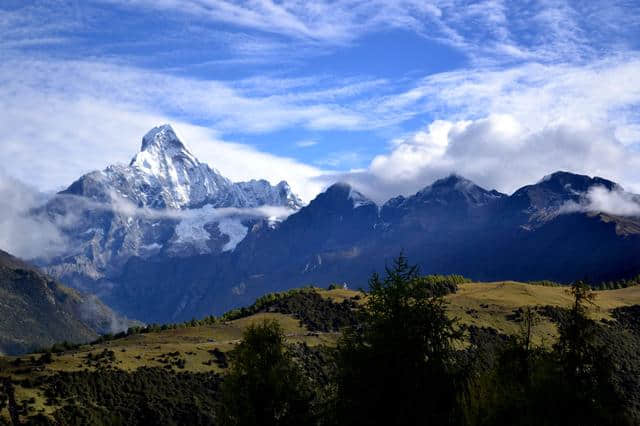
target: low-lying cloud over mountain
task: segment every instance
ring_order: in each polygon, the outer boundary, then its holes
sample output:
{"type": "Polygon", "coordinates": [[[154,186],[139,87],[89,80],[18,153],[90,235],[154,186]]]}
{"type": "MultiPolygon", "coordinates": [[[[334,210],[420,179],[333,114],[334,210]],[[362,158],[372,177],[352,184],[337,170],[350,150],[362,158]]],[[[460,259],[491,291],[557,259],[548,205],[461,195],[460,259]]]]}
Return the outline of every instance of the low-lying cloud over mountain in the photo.
{"type": "MultiPolygon", "coordinates": [[[[77,214],[86,210],[97,212],[111,213],[128,217],[150,220],[173,220],[179,223],[183,233],[204,232],[203,226],[209,222],[227,219],[224,223],[230,232],[246,232],[246,227],[239,225],[241,229],[233,224],[249,219],[267,219],[273,221],[281,221],[295,211],[290,208],[282,206],[263,206],[247,208],[226,207],[220,208],[207,207],[200,209],[183,210],[167,209],[153,209],[137,206],[129,200],[112,193],[109,202],[102,202],[72,195],[57,195],[68,200],[76,207],[52,219],[41,209],[54,194],[43,194],[32,187],[16,179],[0,174],[0,247],[24,259],[40,259],[45,260],[69,252],[70,242],[64,232],[78,219],[77,214]]],[[[229,249],[233,248],[235,244],[229,244],[229,249]]]]}
{"type": "Polygon", "coordinates": [[[640,196],[625,192],[618,188],[611,190],[601,186],[596,186],[588,190],[581,202],[568,202],[563,208],[563,212],[601,212],[614,215],[626,217],[640,217],[640,196]]]}
{"type": "Polygon", "coordinates": [[[47,201],[47,196],[34,188],[15,179],[0,173],[0,247],[22,258],[28,259],[37,257],[50,258],[64,252],[67,247],[67,242],[59,227],[62,223],[50,221],[45,215],[33,213],[33,209],[41,206],[47,201]]]}

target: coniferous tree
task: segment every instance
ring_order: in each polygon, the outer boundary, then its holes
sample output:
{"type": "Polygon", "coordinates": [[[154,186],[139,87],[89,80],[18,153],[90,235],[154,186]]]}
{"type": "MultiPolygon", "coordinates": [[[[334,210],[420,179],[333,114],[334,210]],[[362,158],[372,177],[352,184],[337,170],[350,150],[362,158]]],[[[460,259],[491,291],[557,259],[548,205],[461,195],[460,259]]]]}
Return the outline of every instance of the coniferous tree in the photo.
{"type": "Polygon", "coordinates": [[[623,410],[619,393],[615,387],[612,379],[614,368],[611,357],[606,347],[597,341],[598,325],[588,317],[587,307],[594,304],[595,294],[587,284],[580,281],[572,284],[570,291],[572,302],[566,320],[559,325],[559,338],[553,350],[562,373],[557,376],[562,381],[555,386],[564,390],[565,396],[564,406],[567,410],[563,413],[566,421],[572,421],[576,424],[593,425],[620,425],[628,422],[623,410]]]}
{"type": "Polygon", "coordinates": [[[244,334],[243,340],[231,354],[231,368],[221,387],[221,401],[217,414],[220,424],[237,426],[248,425],[280,426],[285,425],[294,426],[312,424],[311,402],[312,396],[309,384],[302,371],[286,350],[284,342],[285,336],[279,323],[275,321],[265,321],[259,324],[249,326],[244,334]]]}
{"type": "Polygon", "coordinates": [[[558,327],[559,337],[552,350],[531,345],[531,328],[536,325],[533,312],[524,315],[520,335],[512,339],[501,352],[492,370],[482,373],[472,386],[472,407],[471,424],[484,425],[500,425],[504,424],[528,426],[557,425],[620,425],[629,424],[619,394],[612,381],[613,366],[609,352],[597,341],[598,325],[588,317],[588,306],[593,303],[594,293],[581,281],[571,286],[572,304],[560,317],[558,327]]]}
{"type": "Polygon", "coordinates": [[[337,350],[337,416],[340,424],[387,425],[436,424],[442,425],[456,423],[456,416],[458,373],[454,359],[454,345],[461,337],[461,332],[455,328],[455,322],[447,317],[444,300],[441,295],[419,278],[417,267],[409,265],[406,258],[401,255],[394,263],[393,268],[387,268],[384,279],[374,274],[369,282],[370,290],[366,305],[362,313],[362,327],[351,329],[344,333],[337,350]]]}

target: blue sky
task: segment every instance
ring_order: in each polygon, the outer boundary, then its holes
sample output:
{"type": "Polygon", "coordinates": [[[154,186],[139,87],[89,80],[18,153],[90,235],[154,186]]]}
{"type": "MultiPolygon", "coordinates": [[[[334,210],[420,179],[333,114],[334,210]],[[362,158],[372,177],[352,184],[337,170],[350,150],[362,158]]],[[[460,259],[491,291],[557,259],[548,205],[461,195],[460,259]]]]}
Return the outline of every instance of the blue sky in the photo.
{"type": "Polygon", "coordinates": [[[609,177],[640,193],[640,3],[633,1],[464,1],[460,0],[422,1],[301,1],[128,0],[41,1],[3,0],[0,4],[0,139],[0,173],[47,191],[66,186],[83,173],[116,162],[125,162],[136,153],[145,130],[169,121],[196,155],[234,180],[265,177],[273,181],[286,179],[307,201],[334,180],[350,181],[379,202],[399,193],[408,194],[451,172],[459,173],[486,187],[508,192],[558,169],[609,177]]]}

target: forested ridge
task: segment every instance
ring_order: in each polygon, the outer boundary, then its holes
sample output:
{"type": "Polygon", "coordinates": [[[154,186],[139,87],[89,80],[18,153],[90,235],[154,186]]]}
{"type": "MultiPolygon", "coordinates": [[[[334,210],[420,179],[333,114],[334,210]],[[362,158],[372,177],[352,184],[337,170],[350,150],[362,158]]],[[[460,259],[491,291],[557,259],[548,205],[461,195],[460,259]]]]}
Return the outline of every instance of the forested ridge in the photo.
{"type": "Polygon", "coordinates": [[[578,281],[566,289],[572,301],[565,306],[528,306],[514,310],[507,320],[517,325],[516,333],[506,334],[491,327],[467,325],[447,313],[447,295],[453,295],[466,280],[459,276],[423,276],[401,255],[383,276],[372,275],[367,291],[333,302],[311,288],[266,295],[251,306],[221,316],[174,325],[136,328],[118,336],[106,337],[95,344],[173,330],[254,319],[230,350],[212,349],[206,363],[216,371],[192,371],[185,367],[187,354],[179,351],[162,353],[154,358],[159,366],[145,366],[128,371],[119,367],[119,353],[107,348],[82,355],[83,370],[40,374],[64,352],[75,349],[73,345],[59,345],[39,355],[17,358],[1,365],[12,375],[0,374],[0,421],[9,424],[79,424],[363,425],[617,425],[640,423],[640,328],[637,321],[638,305],[613,309],[609,320],[596,321],[588,315],[595,294],[587,284],[578,281]],[[334,344],[311,344],[295,339],[276,318],[294,317],[310,335],[325,333],[338,336],[334,344]],[[557,326],[557,339],[552,343],[539,342],[534,338],[544,319],[557,326]],[[23,398],[25,388],[44,401],[40,408],[34,398],[23,398]]]}

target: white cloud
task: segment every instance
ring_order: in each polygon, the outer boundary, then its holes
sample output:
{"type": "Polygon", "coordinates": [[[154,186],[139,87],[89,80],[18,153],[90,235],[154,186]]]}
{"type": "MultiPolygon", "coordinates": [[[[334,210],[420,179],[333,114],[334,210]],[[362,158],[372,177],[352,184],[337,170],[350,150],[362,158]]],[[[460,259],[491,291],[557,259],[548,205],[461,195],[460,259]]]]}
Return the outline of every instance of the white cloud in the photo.
{"type": "Polygon", "coordinates": [[[466,54],[476,63],[491,63],[517,60],[558,61],[591,59],[616,48],[634,42],[634,32],[639,26],[640,7],[624,0],[580,2],[565,0],[538,2],[515,3],[502,0],[480,0],[471,2],[463,0],[401,0],[397,1],[377,0],[324,0],[309,2],[290,0],[280,1],[240,2],[221,0],[103,0],[106,2],[120,4],[138,11],[169,10],[180,15],[187,15],[203,22],[222,23],[259,32],[264,36],[275,35],[311,45],[317,50],[326,45],[338,46],[353,43],[369,33],[393,29],[407,31],[456,47],[466,54]]]}
{"type": "Polygon", "coordinates": [[[226,23],[237,26],[314,42],[344,44],[375,28],[398,27],[419,29],[423,26],[418,19],[430,16],[436,16],[440,11],[435,5],[428,5],[415,1],[388,2],[378,1],[367,2],[357,1],[329,1],[301,2],[293,1],[275,2],[270,0],[257,2],[239,2],[220,0],[166,0],[162,1],[136,0],[123,2],[119,0],[104,0],[109,3],[120,3],[130,7],[167,10],[193,15],[200,19],[226,23]]]}
{"type": "Polygon", "coordinates": [[[628,107],[640,104],[640,57],[630,54],[625,56],[613,56],[585,64],[575,65],[562,64],[552,65],[529,63],[504,69],[480,68],[434,74],[424,78],[407,91],[387,96],[383,101],[368,106],[382,116],[410,110],[417,114],[421,112],[433,112],[442,118],[453,119],[485,117],[489,114],[510,114],[518,117],[519,121],[532,128],[551,123],[569,120],[573,121],[596,122],[611,121],[613,125],[637,123],[637,115],[628,107]],[[621,123],[622,119],[630,119],[629,123],[621,123]]]}
{"type": "Polygon", "coordinates": [[[41,205],[45,198],[43,194],[33,188],[5,175],[0,172],[0,249],[8,252],[13,255],[24,258],[33,258],[37,257],[48,258],[62,253],[66,247],[66,241],[56,225],[48,221],[46,217],[35,214],[31,214],[31,210],[41,205]]]}
{"type": "Polygon", "coordinates": [[[2,87],[3,102],[8,106],[29,102],[43,102],[61,100],[65,102],[80,102],[93,99],[97,102],[122,105],[158,115],[170,115],[177,119],[188,119],[193,122],[203,122],[221,131],[241,131],[245,133],[272,131],[292,126],[302,126],[314,129],[354,129],[363,127],[364,118],[361,113],[340,105],[336,100],[347,98],[370,88],[371,83],[346,84],[317,90],[306,90],[296,94],[249,95],[225,82],[175,76],[165,73],[103,62],[44,60],[34,60],[23,57],[13,57],[0,64],[0,80],[2,87]],[[21,71],[18,79],[14,73],[17,69],[21,71]]]}
{"type": "MultiPolygon", "coordinates": [[[[171,122],[184,141],[201,161],[206,162],[234,181],[263,178],[275,184],[281,180],[287,180],[294,190],[308,201],[321,187],[309,180],[323,173],[320,169],[286,158],[259,151],[251,146],[224,141],[212,130],[172,118],[145,105],[136,105],[133,97],[126,102],[114,100],[85,88],[67,93],[63,87],[51,88],[55,83],[63,86],[63,82],[39,81],[46,89],[38,90],[25,69],[22,81],[12,77],[9,69],[0,66],[0,109],[5,112],[0,116],[2,155],[0,165],[6,173],[43,190],[59,189],[68,185],[84,173],[102,169],[112,163],[127,163],[139,149],[142,136],[151,128],[166,122],[171,122]]],[[[52,78],[59,77],[64,81],[69,81],[54,72],[52,78]]],[[[137,90],[133,85],[128,87],[133,93],[137,90]]],[[[106,85],[97,92],[108,90],[106,85]]]]}
{"type": "Polygon", "coordinates": [[[174,127],[186,143],[190,146],[192,151],[200,160],[213,166],[225,176],[234,181],[244,181],[252,179],[266,179],[274,184],[283,180],[287,181],[295,192],[305,201],[310,201],[321,189],[321,185],[314,180],[326,172],[319,168],[302,163],[290,158],[277,156],[257,150],[247,145],[223,141],[214,137],[209,130],[200,127],[183,124],[179,124],[174,127]]]}
{"type": "Polygon", "coordinates": [[[300,148],[305,148],[317,145],[318,143],[317,141],[313,140],[300,140],[295,143],[296,146],[300,148]]]}
{"type": "Polygon", "coordinates": [[[375,157],[366,172],[349,173],[331,177],[356,182],[363,191],[380,201],[400,193],[409,194],[451,172],[457,172],[487,187],[509,192],[522,185],[537,181],[542,176],[558,169],[610,178],[636,191],[640,191],[640,178],[636,171],[640,165],[640,154],[636,148],[639,122],[637,112],[640,102],[640,58],[633,56],[613,57],[582,66],[528,64],[504,70],[480,69],[437,74],[427,77],[407,91],[385,97],[376,103],[367,103],[375,120],[408,112],[415,115],[426,113],[442,118],[433,121],[423,129],[391,143],[390,152],[375,157]]]}
{"type": "Polygon", "coordinates": [[[544,175],[560,170],[601,176],[623,183],[630,183],[630,190],[640,191],[640,183],[636,172],[640,167],[640,153],[630,151],[616,139],[610,128],[585,125],[581,123],[563,122],[534,129],[526,128],[515,116],[502,114],[471,121],[436,121],[426,129],[400,142],[396,142],[390,153],[376,157],[366,171],[330,176],[322,179],[339,179],[351,182],[376,201],[381,202],[397,194],[411,194],[437,179],[454,172],[467,177],[485,188],[511,192],[520,187],[537,181],[544,175]]]}
{"type": "Polygon", "coordinates": [[[634,195],[619,189],[608,190],[607,188],[601,186],[597,186],[590,189],[581,203],[569,203],[563,206],[563,212],[570,212],[578,211],[585,212],[600,212],[620,216],[640,216],[640,196],[634,195]]]}
{"type": "MultiPolygon", "coordinates": [[[[267,218],[273,221],[279,221],[284,219],[295,211],[287,207],[266,205],[248,208],[228,207],[216,208],[210,205],[206,205],[201,208],[187,209],[183,210],[170,208],[158,209],[147,207],[139,207],[128,198],[112,190],[108,195],[110,200],[106,202],[97,201],[84,197],[68,194],[58,194],[59,199],[64,201],[68,207],[73,206],[72,213],[83,210],[100,211],[110,211],[125,217],[135,217],[152,220],[159,219],[168,219],[183,220],[189,222],[199,223],[207,220],[214,221],[230,217],[251,218],[267,218]]],[[[73,222],[65,221],[56,223],[60,226],[73,225],[73,222]]]]}
{"type": "Polygon", "coordinates": [[[315,161],[314,163],[320,166],[325,166],[330,167],[333,169],[349,169],[358,167],[363,161],[363,157],[359,152],[349,151],[335,151],[315,161]]]}
{"type": "MultiPolygon", "coordinates": [[[[3,156],[0,164],[9,174],[45,190],[67,185],[83,173],[117,162],[127,162],[137,150],[140,138],[150,127],[170,121],[197,157],[213,166],[234,181],[265,177],[273,183],[286,179],[307,202],[331,179],[323,169],[260,151],[247,145],[222,140],[219,134],[206,127],[189,124],[183,112],[205,115],[221,130],[233,127],[245,132],[303,125],[342,129],[352,119],[368,129],[387,128],[419,115],[441,117],[425,128],[391,146],[391,152],[375,157],[369,168],[384,190],[373,188],[384,197],[413,191],[454,170],[487,186],[507,191],[558,169],[606,176],[637,190],[640,182],[632,167],[636,167],[638,152],[634,147],[639,121],[635,112],[640,104],[640,59],[630,56],[609,58],[584,66],[527,64],[506,70],[482,69],[436,74],[418,81],[411,90],[391,95],[368,96],[364,101],[348,97],[381,83],[359,83],[321,90],[307,88],[304,81],[288,82],[298,87],[295,94],[286,94],[252,97],[244,93],[260,81],[244,82],[240,90],[215,81],[199,81],[108,64],[80,62],[32,61],[0,64],[0,100],[3,156]],[[350,114],[324,114],[333,107],[321,104],[304,106],[311,98],[331,102],[342,98],[350,114]],[[220,98],[209,105],[211,96],[220,98]],[[22,67],[18,77],[13,70],[22,67]],[[290,114],[300,104],[302,109],[290,114]]],[[[363,158],[355,153],[328,153],[315,164],[333,167],[361,167],[363,158]]],[[[365,175],[356,171],[349,179],[365,175]]]]}
{"type": "MultiPolygon", "coordinates": [[[[640,180],[631,167],[637,167],[640,120],[637,113],[640,102],[640,59],[633,50],[639,22],[639,6],[622,2],[537,2],[520,5],[497,0],[466,2],[455,1],[400,1],[238,2],[206,0],[109,1],[141,13],[169,10],[168,21],[190,23],[184,31],[215,31],[215,37],[237,48],[240,61],[263,52],[279,64],[279,52],[307,46],[310,52],[326,54],[325,47],[340,48],[378,30],[403,29],[461,49],[471,60],[469,68],[414,79],[342,78],[335,76],[256,76],[234,81],[208,80],[204,77],[132,66],[132,56],[101,57],[103,39],[86,39],[88,33],[100,30],[101,6],[94,10],[95,2],[82,2],[69,9],[43,4],[9,11],[0,7],[0,48],[4,56],[0,68],[0,117],[2,153],[0,166],[12,175],[46,190],[66,185],[85,172],[116,162],[125,162],[136,152],[140,138],[153,125],[172,122],[197,156],[234,180],[265,177],[274,183],[284,178],[308,201],[330,177],[321,168],[262,152],[252,147],[223,140],[224,135],[269,132],[282,129],[351,130],[407,133],[400,126],[410,118],[428,124],[390,147],[389,152],[374,158],[366,172],[352,172],[343,177],[358,181],[383,197],[412,191],[453,170],[506,192],[559,168],[613,178],[638,191],[640,180]],[[71,50],[49,54],[23,47],[66,43],[71,50]],[[83,59],[85,51],[73,49],[73,41],[95,45],[95,60],[83,59]],[[232,35],[206,26],[220,21],[242,29],[232,35]]],[[[336,167],[360,166],[362,158],[339,153],[327,153],[315,163],[336,167]]],[[[161,50],[140,49],[136,58],[172,54],[161,50]]],[[[163,25],[149,30],[160,35],[163,25]]]]}
{"type": "Polygon", "coordinates": [[[587,195],[588,204],[587,209],[592,211],[609,213],[610,214],[624,216],[640,216],[640,198],[619,190],[614,190],[610,191],[603,187],[593,187],[587,195]]]}

